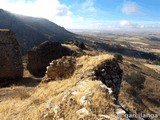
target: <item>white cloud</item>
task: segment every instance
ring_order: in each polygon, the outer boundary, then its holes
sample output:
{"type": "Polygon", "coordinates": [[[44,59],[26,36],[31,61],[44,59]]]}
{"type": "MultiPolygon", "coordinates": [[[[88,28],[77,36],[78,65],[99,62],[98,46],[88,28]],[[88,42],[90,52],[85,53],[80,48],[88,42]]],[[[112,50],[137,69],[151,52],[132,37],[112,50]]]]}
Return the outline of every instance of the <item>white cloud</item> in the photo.
{"type": "Polygon", "coordinates": [[[125,20],[121,20],[119,24],[120,24],[120,27],[125,28],[137,28],[137,24],[130,22],[132,21],[125,20]]]}
{"type": "Polygon", "coordinates": [[[13,2],[14,1],[8,0],[1,0],[0,3],[0,8],[10,11],[10,12],[24,15],[36,17],[42,17],[50,20],[62,26],[66,27],[71,26],[69,25],[73,23],[73,19],[71,17],[72,13],[66,5],[60,3],[59,0],[37,0],[30,2],[25,2],[25,0],[17,0],[13,2]]]}
{"type": "Polygon", "coordinates": [[[82,7],[84,11],[85,10],[86,12],[86,10],[90,12],[96,12],[96,10],[94,6],[94,0],[84,0],[86,1],[82,3],[82,7]]]}
{"type": "Polygon", "coordinates": [[[81,16],[77,19],[82,22],[84,21],[84,18],[81,16]]]}
{"type": "Polygon", "coordinates": [[[125,2],[122,7],[122,12],[126,14],[135,14],[140,12],[139,9],[138,5],[136,4],[138,3],[132,2],[125,2]]]}

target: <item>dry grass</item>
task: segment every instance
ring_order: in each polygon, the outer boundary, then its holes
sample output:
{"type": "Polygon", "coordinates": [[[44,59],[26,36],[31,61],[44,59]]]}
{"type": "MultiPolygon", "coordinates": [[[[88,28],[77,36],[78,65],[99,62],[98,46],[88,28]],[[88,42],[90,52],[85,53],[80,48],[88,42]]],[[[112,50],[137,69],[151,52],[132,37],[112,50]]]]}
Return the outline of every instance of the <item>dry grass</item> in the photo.
{"type": "Polygon", "coordinates": [[[151,114],[151,112],[145,105],[142,101],[139,95],[140,93],[140,91],[136,91],[132,86],[127,83],[128,82],[123,81],[119,97],[119,102],[120,100],[121,105],[125,105],[125,107],[129,109],[131,112],[136,114],[137,113],[146,113],[151,114]]]}
{"type": "Polygon", "coordinates": [[[160,54],[160,49],[152,49],[149,51],[160,54]]]}
{"type": "Polygon", "coordinates": [[[132,44],[144,45],[147,46],[148,44],[141,42],[129,42],[132,44]]]}
{"type": "Polygon", "coordinates": [[[160,115],[160,93],[159,95],[160,91],[159,85],[160,87],[160,81],[154,79],[150,77],[146,77],[146,82],[145,80],[144,88],[141,92],[142,99],[145,105],[150,107],[149,108],[149,109],[160,115]]]}
{"type": "Polygon", "coordinates": [[[148,114],[154,113],[160,115],[160,93],[159,95],[160,91],[159,85],[160,87],[160,82],[158,78],[159,74],[153,70],[158,68],[158,66],[152,66],[148,67],[149,64],[144,60],[140,59],[124,58],[122,65],[121,63],[121,68],[122,68],[124,73],[122,74],[129,74],[133,72],[138,72],[146,76],[146,80],[144,84],[144,88],[141,90],[134,89],[133,87],[124,81],[123,82],[121,88],[119,100],[120,100],[121,104],[126,106],[127,109],[128,107],[130,111],[134,113],[143,113],[141,112],[148,114]],[[144,65],[148,64],[147,65],[147,66],[144,65]]]}
{"type": "MultiPolygon", "coordinates": [[[[77,59],[77,68],[75,72],[71,78],[69,79],[65,79],[61,81],[55,81],[48,83],[43,83],[30,92],[25,91],[21,89],[21,91],[15,91],[16,95],[12,97],[0,102],[0,118],[4,120],[10,120],[14,119],[21,120],[38,120],[44,118],[47,120],[54,119],[63,118],[66,120],[75,120],[80,118],[76,115],[76,111],[84,107],[89,111],[90,115],[85,118],[86,119],[97,119],[95,115],[102,114],[108,114],[114,113],[113,108],[114,107],[109,104],[113,103],[113,99],[112,96],[108,95],[105,89],[99,86],[102,84],[100,81],[91,81],[90,75],[93,68],[105,61],[109,59],[112,59],[114,57],[111,55],[99,55],[94,57],[88,56],[84,56],[77,59]],[[89,95],[90,98],[85,105],[80,103],[80,99],[87,94],[91,94],[89,93],[93,93],[93,95],[89,95]],[[61,112],[56,113],[54,109],[57,105],[58,106],[61,112]],[[71,94],[73,90],[79,92],[76,94],[71,94]],[[64,96],[66,96],[65,98],[64,100],[64,96]]],[[[14,86],[11,87],[14,89],[14,86]]]]}
{"type": "Polygon", "coordinates": [[[66,47],[74,51],[79,51],[80,49],[80,48],[73,44],[62,44],[62,46],[66,47]]]}
{"type": "Polygon", "coordinates": [[[143,65],[154,70],[158,73],[160,73],[160,66],[158,65],[145,64],[143,65]]]}
{"type": "Polygon", "coordinates": [[[138,37],[119,37],[115,40],[122,41],[140,41],[142,39],[138,37]]]}
{"type": "Polygon", "coordinates": [[[32,77],[31,73],[27,70],[24,70],[23,73],[23,77],[32,77]]]}
{"type": "Polygon", "coordinates": [[[94,50],[90,50],[86,49],[88,50],[83,50],[76,46],[77,45],[71,44],[62,44],[62,46],[63,46],[70,49],[71,50],[79,54],[84,55],[88,55],[93,56],[102,54],[104,53],[94,50]]]}
{"type": "MultiPolygon", "coordinates": [[[[21,120],[32,120],[30,119],[38,120],[42,119],[47,120],[53,120],[51,119],[57,120],[64,117],[64,120],[97,120],[99,115],[108,115],[110,116],[115,114],[114,110],[113,101],[113,97],[108,94],[106,89],[99,86],[103,84],[99,81],[91,81],[91,73],[93,69],[107,60],[113,59],[113,55],[103,54],[95,56],[88,56],[88,55],[80,57],[76,59],[76,69],[74,73],[70,78],[61,80],[54,81],[47,83],[42,83],[35,88],[21,87],[13,86],[10,88],[4,88],[0,90],[0,94],[4,91],[3,96],[0,96],[0,111],[0,118],[4,120],[10,120],[14,119],[21,120]],[[76,114],[76,111],[85,107],[90,114],[86,116],[81,118],[76,114]],[[86,95],[86,102],[82,104],[80,101],[86,95]],[[60,113],[57,109],[57,114],[55,110],[56,106],[60,111],[60,113]]],[[[134,90],[134,88],[127,83],[123,82],[120,94],[120,98],[121,103],[125,104],[130,111],[134,113],[140,112],[147,113],[151,113],[151,111],[158,113],[160,112],[157,103],[159,100],[159,81],[149,77],[147,77],[143,90],[138,92],[134,90]]],[[[122,67],[125,72],[142,71],[143,67],[148,68],[143,65],[146,62],[143,60],[139,60],[133,61],[133,59],[125,58],[122,67]],[[131,67],[130,65],[134,63],[138,67],[131,67]]],[[[30,73],[24,72],[26,77],[30,76],[30,73]]]]}

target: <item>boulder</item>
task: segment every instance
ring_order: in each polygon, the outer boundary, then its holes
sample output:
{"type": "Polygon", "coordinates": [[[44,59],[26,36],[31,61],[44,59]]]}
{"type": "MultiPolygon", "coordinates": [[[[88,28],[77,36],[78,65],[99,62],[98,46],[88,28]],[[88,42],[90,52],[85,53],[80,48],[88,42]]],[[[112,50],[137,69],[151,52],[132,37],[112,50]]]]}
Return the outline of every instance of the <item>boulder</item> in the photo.
{"type": "Polygon", "coordinates": [[[30,72],[33,75],[37,77],[43,77],[45,74],[46,68],[52,60],[55,60],[61,58],[61,57],[66,55],[70,55],[72,54],[71,50],[67,49],[69,48],[63,47],[60,43],[56,42],[46,41],[44,42],[38,46],[33,48],[33,49],[28,52],[28,59],[27,68],[30,72]]]}
{"type": "Polygon", "coordinates": [[[23,76],[23,70],[22,61],[20,53],[19,45],[16,39],[16,36],[14,32],[6,29],[0,29],[0,79],[12,79],[19,78],[23,76]]]}

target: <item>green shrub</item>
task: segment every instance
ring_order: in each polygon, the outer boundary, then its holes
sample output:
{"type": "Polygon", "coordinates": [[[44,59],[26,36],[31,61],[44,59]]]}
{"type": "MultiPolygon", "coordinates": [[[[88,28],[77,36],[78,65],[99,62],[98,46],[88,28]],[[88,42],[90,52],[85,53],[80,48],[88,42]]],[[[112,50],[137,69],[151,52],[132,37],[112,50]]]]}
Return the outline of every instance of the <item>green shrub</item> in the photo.
{"type": "Polygon", "coordinates": [[[82,49],[85,49],[86,48],[84,43],[82,42],[80,42],[78,46],[79,47],[82,49]]]}
{"type": "Polygon", "coordinates": [[[158,65],[160,65],[160,60],[158,59],[157,59],[153,61],[152,60],[153,64],[158,65]]]}
{"type": "Polygon", "coordinates": [[[145,81],[145,76],[140,73],[132,72],[134,73],[129,74],[131,75],[126,75],[124,76],[124,80],[126,80],[126,82],[127,82],[131,85],[136,88],[140,88],[139,89],[143,88],[143,85],[145,81]]]}
{"type": "Polygon", "coordinates": [[[116,53],[115,55],[114,53],[114,57],[120,62],[123,62],[123,56],[120,54],[116,53]]]}

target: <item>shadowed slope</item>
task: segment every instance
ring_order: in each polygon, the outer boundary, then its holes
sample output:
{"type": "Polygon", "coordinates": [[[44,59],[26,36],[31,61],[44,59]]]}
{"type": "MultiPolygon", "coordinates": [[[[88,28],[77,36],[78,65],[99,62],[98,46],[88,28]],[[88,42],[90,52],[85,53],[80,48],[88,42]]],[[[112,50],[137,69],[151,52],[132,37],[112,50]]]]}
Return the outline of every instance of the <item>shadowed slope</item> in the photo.
{"type": "Polygon", "coordinates": [[[46,19],[42,18],[37,18],[13,14],[4,10],[0,9],[0,28],[3,29],[10,29],[16,33],[17,39],[21,47],[23,53],[35,46],[45,41],[46,40],[51,40],[56,41],[63,42],[67,39],[72,39],[75,35],[64,28],[46,19]]]}

